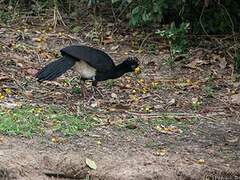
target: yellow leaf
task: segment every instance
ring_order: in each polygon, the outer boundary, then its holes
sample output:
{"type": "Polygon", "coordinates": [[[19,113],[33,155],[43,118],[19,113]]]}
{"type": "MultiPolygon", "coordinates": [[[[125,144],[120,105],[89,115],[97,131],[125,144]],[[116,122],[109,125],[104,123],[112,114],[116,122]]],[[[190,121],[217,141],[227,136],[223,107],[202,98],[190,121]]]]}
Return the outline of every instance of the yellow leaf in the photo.
{"type": "Polygon", "coordinates": [[[11,92],[11,89],[9,88],[5,88],[4,91],[8,94],[12,93],[11,92]]]}
{"type": "Polygon", "coordinates": [[[42,42],[44,40],[41,38],[35,38],[35,41],[38,42],[42,42]]]}
{"type": "Polygon", "coordinates": [[[52,137],[51,140],[53,143],[57,143],[57,139],[54,137],[52,137]]]}
{"type": "Polygon", "coordinates": [[[1,144],[4,140],[4,138],[2,137],[0,137],[0,142],[1,144]]]}
{"type": "Polygon", "coordinates": [[[97,165],[96,164],[93,160],[86,158],[86,163],[88,167],[94,170],[96,170],[97,169],[97,165]]]}
{"type": "Polygon", "coordinates": [[[155,153],[156,156],[162,156],[166,155],[167,151],[164,149],[159,149],[161,150],[157,150],[155,153]]]}
{"type": "Polygon", "coordinates": [[[0,93],[0,100],[4,99],[6,97],[0,93]]]}
{"type": "Polygon", "coordinates": [[[136,92],[136,90],[132,90],[132,93],[135,94],[136,92]]]}
{"type": "Polygon", "coordinates": [[[136,68],[135,67],[134,73],[137,75],[141,73],[141,70],[139,66],[136,68]]]}
{"type": "Polygon", "coordinates": [[[200,159],[196,162],[199,164],[204,164],[205,162],[205,160],[204,159],[200,159]]]}
{"type": "Polygon", "coordinates": [[[131,84],[126,84],[125,86],[126,88],[130,88],[131,86],[131,84]]]}
{"type": "Polygon", "coordinates": [[[96,141],[96,144],[101,145],[102,144],[101,141],[96,141]]]}

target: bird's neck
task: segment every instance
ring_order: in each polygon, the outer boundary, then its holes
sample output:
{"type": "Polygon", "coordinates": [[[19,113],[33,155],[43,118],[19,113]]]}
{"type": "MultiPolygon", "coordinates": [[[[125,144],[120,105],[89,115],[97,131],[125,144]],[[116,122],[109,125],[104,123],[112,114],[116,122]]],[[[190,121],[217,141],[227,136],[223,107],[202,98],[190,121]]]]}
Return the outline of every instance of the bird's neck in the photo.
{"type": "Polygon", "coordinates": [[[108,72],[100,73],[97,72],[96,80],[101,81],[109,79],[113,79],[121,77],[122,75],[128,72],[125,64],[121,63],[122,64],[119,64],[109,71],[108,72]]]}
{"type": "Polygon", "coordinates": [[[112,75],[111,79],[112,78],[113,79],[121,77],[122,75],[128,72],[125,64],[121,63],[119,64],[113,68],[111,73],[112,75]]]}

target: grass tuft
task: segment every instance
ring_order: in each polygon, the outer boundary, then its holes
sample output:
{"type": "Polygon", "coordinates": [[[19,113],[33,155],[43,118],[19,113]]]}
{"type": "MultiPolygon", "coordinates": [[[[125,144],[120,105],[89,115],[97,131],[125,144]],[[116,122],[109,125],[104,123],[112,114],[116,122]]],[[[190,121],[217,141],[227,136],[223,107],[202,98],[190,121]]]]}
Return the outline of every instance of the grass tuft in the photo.
{"type": "Polygon", "coordinates": [[[13,109],[0,108],[0,133],[8,135],[21,135],[27,137],[32,137],[34,134],[39,135],[44,135],[46,131],[50,129],[54,132],[54,131],[58,131],[62,132],[65,136],[74,135],[80,131],[84,131],[89,129],[93,127],[98,123],[97,119],[87,114],[77,115],[67,112],[63,109],[55,107],[51,107],[45,108],[29,106],[24,106],[13,109]]]}

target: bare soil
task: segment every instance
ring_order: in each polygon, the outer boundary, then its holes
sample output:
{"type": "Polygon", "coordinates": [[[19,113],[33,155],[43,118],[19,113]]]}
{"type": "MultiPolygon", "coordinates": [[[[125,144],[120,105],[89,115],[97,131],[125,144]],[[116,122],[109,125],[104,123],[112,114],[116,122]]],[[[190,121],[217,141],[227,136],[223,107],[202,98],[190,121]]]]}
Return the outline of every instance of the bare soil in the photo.
{"type": "Polygon", "coordinates": [[[99,90],[103,93],[103,97],[98,96],[90,101],[86,100],[82,96],[71,91],[72,86],[65,86],[64,79],[70,78],[74,73],[70,71],[56,81],[44,84],[40,84],[34,80],[34,74],[42,65],[55,58],[54,54],[61,48],[69,44],[80,44],[87,41],[81,39],[84,34],[72,34],[62,29],[58,29],[54,32],[50,31],[43,32],[46,27],[24,26],[20,27],[4,27],[0,28],[1,41],[0,72],[1,77],[0,82],[2,88],[7,87],[14,89],[14,94],[1,102],[1,106],[5,106],[5,102],[37,105],[45,107],[54,104],[65,108],[72,112],[78,113],[79,104],[83,105],[87,113],[92,114],[102,119],[102,124],[85,132],[81,132],[71,137],[65,137],[57,132],[49,132],[42,136],[37,135],[30,139],[19,136],[14,136],[1,135],[0,146],[0,179],[104,179],[108,180],[117,179],[122,180],[139,179],[240,179],[240,131],[239,104],[234,104],[231,100],[231,92],[237,87],[232,80],[232,70],[231,62],[226,59],[227,65],[223,67],[219,65],[221,60],[214,58],[222,53],[214,51],[209,52],[200,46],[190,50],[190,58],[185,61],[177,61],[172,68],[164,64],[164,59],[170,55],[166,50],[157,50],[155,55],[148,54],[132,49],[129,42],[131,38],[118,35],[113,37],[114,41],[103,46],[99,44],[92,45],[103,49],[113,57],[116,63],[131,55],[136,55],[141,60],[142,74],[138,77],[127,75],[115,81],[111,88],[107,88],[107,83],[99,83],[99,90]],[[166,112],[179,121],[188,122],[182,131],[176,131],[150,125],[152,120],[158,118],[163,118],[166,112]],[[213,95],[209,98],[204,90],[207,84],[209,75],[213,75],[213,95]],[[197,58],[202,59],[206,63],[198,64],[196,68],[184,67],[197,58]],[[86,158],[93,160],[97,166],[97,170],[91,170],[85,163],[86,158]],[[133,89],[143,90],[146,85],[148,92],[137,91],[138,100],[131,99],[133,89]],[[195,98],[202,103],[194,110],[192,102],[195,98]],[[135,119],[133,125],[129,126],[122,125],[131,118],[135,119]],[[58,142],[52,142],[49,137],[53,135],[58,138],[58,142]],[[137,84],[138,79],[143,79],[145,84],[137,84]],[[150,87],[153,82],[158,83],[157,88],[150,87]],[[120,40],[125,37],[125,41],[120,40]]]}

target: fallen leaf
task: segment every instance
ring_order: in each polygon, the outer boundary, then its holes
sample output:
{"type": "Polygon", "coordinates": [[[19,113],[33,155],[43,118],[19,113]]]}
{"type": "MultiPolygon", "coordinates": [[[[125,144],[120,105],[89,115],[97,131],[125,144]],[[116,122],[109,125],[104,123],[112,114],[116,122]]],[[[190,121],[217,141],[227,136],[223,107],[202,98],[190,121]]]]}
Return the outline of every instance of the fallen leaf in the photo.
{"type": "Polygon", "coordinates": [[[205,162],[205,160],[204,159],[201,159],[197,160],[197,163],[200,164],[204,164],[205,162]]]}
{"type": "Polygon", "coordinates": [[[32,91],[25,91],[24,94],[28,99],[32,99],[33,97],[32,91]]]}
{"type": "Polygon", "coordinates": [[[216,54],[212,54],[212,58],[211,61],[212,63],[219,62],[219,65],[221,69],[225,69],[227,65],[227,62],[225,57],[221,57],[220,55],[216,54]]]}
{"type": "Polygon", "coordinates": [[[92,160],[88,158],[86,158],[86,163],[88,167],[94,170],[98,169],[97,168],[97,167],[96,163],[92,160]]]}
{"type": "Polygon", "coordinates": [[[8,76],[4,74],[0,74],[0,81],[8,80],[10,78],[8,76]]]}
{"type": "Polygon", "coordinates": [[[12,90],[9,88],[5,88],[3,89],[6,94],[11,94],[12,90]]]}
{"type": "Polygon", "coordinates": [[[119,47],[119,45],[115,45],[117,46],[112,46],[111,49],[113,51],[117,50],[119,47]]]}
{"type": "Polygon", "coordinates": [[[39,71],[36,69],[30,68],[25,71],[30,75],[34,75],[39,71]]]}
{"type": "Polygon", "coordinates": [[[57,143],[57,139],[54,137],[52,137],[51,140],[51,142],[56,143],[57,143]]]}
{"type": "Polygon", "coordinates": [[[158,150],[153,154],[157,156],[162,156],[166,155],[167,151],[164,149],[160,149],[158,150]]]}
{"type": "Polygon", "coordinates": [[[186,65],[184,65],[184,67],[193,69],[197,69],[201,71],[203,71],[203,69],[197,66],[203,65],[201,64],[204,64],[204,61],[197,59],[192,61],[188,64],[186,65]]]}
{"type": "Polygon", "coordinates": [[[92,102],[90,106],[94,108],[99,106],[100,102],[98,101],[94,101],[93,104],[92,102]]]}
{"type": "Polygon", "coordinates": [[[102,144],[101,141],[96,141],[97,146],[98,145],[101,145],[102,144]]]}
{"type": "Polygon", "coordinates": [[[106,36],[105,38],[104,36],[103,43],[106,44],[110,44],[114,42],[113,38],[111,37],[113,36],[106,36]]]}
{"type": "Polygon", "coordinates": [[[220,64],[219,65],[221,69],[225,69],[227,65],[227,61],[226,61],[225,57],[220,60],[220,64]]]}
{"type": "Polygon", "coordinates": [[[3,143],[4,139],[3,137],[0,137],[0,143],[3,143]]]}
{"type": "Polygon", "coordinates": [[[174,98],[172,99],[167,103],[169,107],[170,106],[175,105],[176,104],[176,100],[174,98]]]}
{"type": "Polygon", "coordinates": [[[236,143],[239,139],[239,137],[230,137],[232,138],[228,138],[227,141],[231,143],[236,143]]]}
{"type": "Polygon", "coordinates": [[[240,94],[235,94],[231,96],[231,102],[234,104],[240,105],[240,94]]]}
{"type": "Polygon", "coordinates": [[[123,110],[129,110],[130,108],[128,105],[118,104],[114,105],[111,107],[114,108],[116,111],[116,109],[123,110]]]}
{"type": "Polygon", "coordinates": [[[137,75],[141,73],[141,70],[139,66],[136,68],[135,67],[134,73],[137,75]]]}
{"type": "Polygon", "coordinates": [[[159,125],[155,127],[155,129],[164,134],[171,134],[169,135],[176,133],[182,133],[182,130],[177,128],[178,127],[173,126],[170,126],[166,127],[162,125],[160,127],[159,125]]]}
{"type": "Polygon", "coordinates": [[[111,93],[111,97],[117,99],[118,98],[117,94],[113,93],[111,93]]]}

